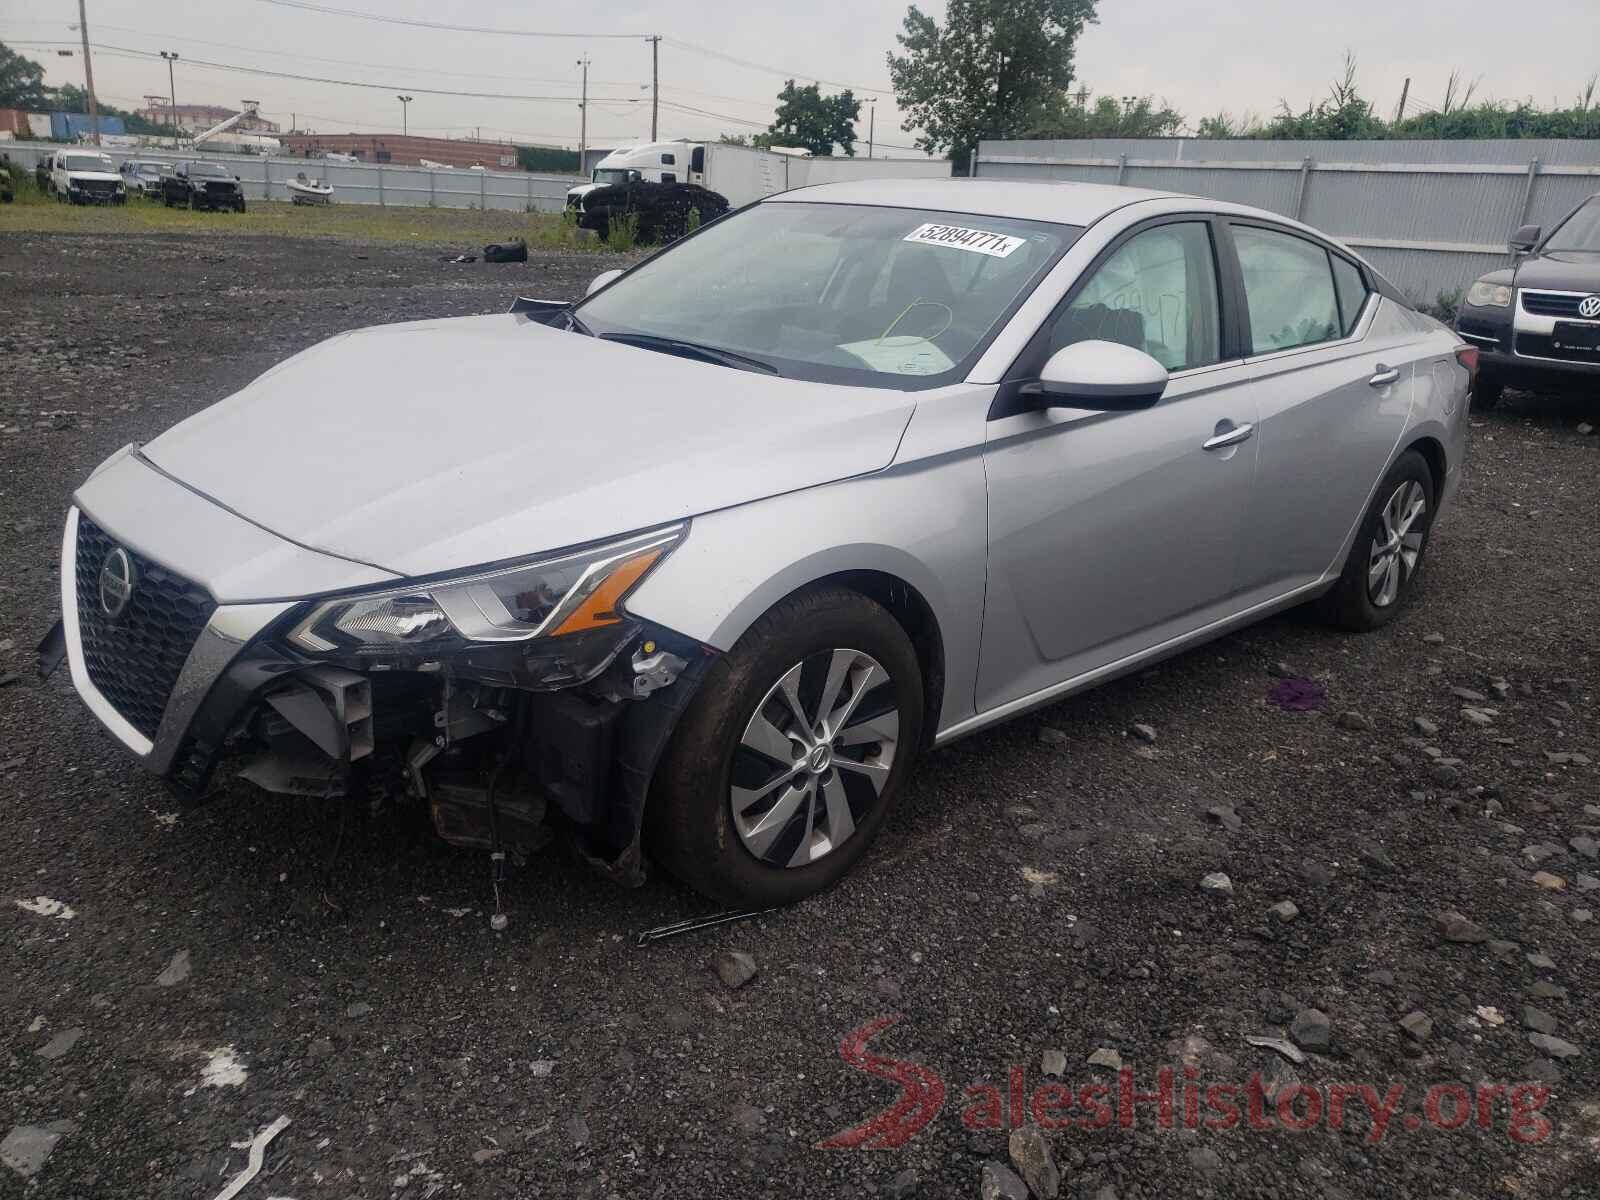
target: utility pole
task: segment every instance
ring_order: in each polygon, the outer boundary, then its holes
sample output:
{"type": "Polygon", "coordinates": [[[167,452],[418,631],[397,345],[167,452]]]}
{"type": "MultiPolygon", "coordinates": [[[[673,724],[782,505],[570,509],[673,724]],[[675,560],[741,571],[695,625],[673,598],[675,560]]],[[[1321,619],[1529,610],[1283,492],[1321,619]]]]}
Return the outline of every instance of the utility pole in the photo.
{"type": "Polygon", "coordinates": [[[582,86],[580,108],[580,174],[584,169],[587,146],[586,124],[587,120],[587,76],[590,63],[590,58],[586,54],[576,63],[582,68],[582,86]]]}
{"type": "Polygon", "coordinates": [[[869,160],[873,158],[875,135],[875,113],[876,97],[873,97],[868,100],[869,106],[869,152],[868,156],[869,160]]]}
{"type": "Polygon", "coordinates": [[[84,58],[88,107],[91,124],[92,142],[98,147],[101,142],[89,44],[89,34],[86,16],[86,0],[79,0],[80,20],[79,24],[84,58]]]}
{"type": "Polygon", "coordinates": [[[648,38],[652,45],[652,79],[651,142],[657,141],[658,136],[659,80],[659,46],[661,39],[661,35],[653,35],[648,38]]]}
{"type": "Polygon", "coordinates": [[[397,98],[402,104],[403,132],[403,136],[408,136],[408,105],[414,98],[409,95],[398,95],[397,98]]]}
{"type": "Polygon", "coordinates": [[[1404,119],[1411,79],[1406,76],[1403,86],[1395,118],[1395,123],[1398,124],[1404,119]]]}
{"type": "Polygon", "coordinates": [[[175,98],[175,87],[173,65],[179,58],[179,53],[162,50],[159,55],[166,61],[169,68],[169,85],[170,117],[173,133],[173,145],[176,150],[178,146],[178,123],[175,98]]]}

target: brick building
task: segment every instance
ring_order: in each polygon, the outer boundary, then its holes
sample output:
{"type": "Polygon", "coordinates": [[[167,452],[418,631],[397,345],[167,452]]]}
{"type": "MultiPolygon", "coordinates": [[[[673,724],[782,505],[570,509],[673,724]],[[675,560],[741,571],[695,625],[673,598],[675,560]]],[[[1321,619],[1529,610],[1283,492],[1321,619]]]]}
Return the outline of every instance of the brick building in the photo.
{"type": "Polygon", "coordinates": [[[514,170],[518,167],[516,147],[513,143],[397,135],[285,133],[279,136],[285,154],[297,157],[319,157],[326,153],[352,155],[364,162],[416,166],[424,159],[452,167],[465,168],[479,165],[491,170],[514,170]]]}

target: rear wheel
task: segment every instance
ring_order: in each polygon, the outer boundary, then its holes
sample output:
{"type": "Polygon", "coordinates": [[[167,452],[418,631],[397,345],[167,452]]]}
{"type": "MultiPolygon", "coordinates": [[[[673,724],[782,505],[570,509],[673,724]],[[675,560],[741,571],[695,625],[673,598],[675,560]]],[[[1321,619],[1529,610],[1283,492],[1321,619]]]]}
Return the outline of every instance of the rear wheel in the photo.
{"type": "Polygon", "coordinates": [[[1383,480],[1360,527],[1338,583],[1318,601],[1323,615],[1334,624],[1355,632],[1379,628],[1393,620],[1409,600],[1415,588],[1431,530],[1435,501],[1434,483],[1428,464],[1417,451],[1408,451],[1399,458],[1383,480]]]}
{"type": "Polygon", "coordinates": [[[881,829],[916,759],[923,723],[922,678],[916,654],[902,627],[878,604],[852,591],[828,589],[789,598],[764,616],[712,670],[677,730],[654,780],[647,816],[651,849],[667,868],[690,886],[719,901],[760,907],[792,903],[831,886],[861,858],[881,829]]]}

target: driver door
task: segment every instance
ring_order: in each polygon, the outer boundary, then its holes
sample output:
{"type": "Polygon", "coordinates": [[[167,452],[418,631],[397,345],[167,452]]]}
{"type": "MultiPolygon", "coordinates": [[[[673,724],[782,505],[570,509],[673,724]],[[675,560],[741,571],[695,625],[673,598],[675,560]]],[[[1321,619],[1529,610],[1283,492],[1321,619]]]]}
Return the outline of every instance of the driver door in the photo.
{"type": "Polygon", "coordinates": [[[1233,270],[1221,231],[1207,218],[1189,215],[1136,226],[1091,266],[1019,359],[991,414],[984,450],[989,492],[989,573],[976,700],[980,713],[1096,670],[1213,622],[1226,613],[1238,586],[1238,561],[1256,462],[1255,405],[1244,383],[1240,338],[1229,303],[1233,270]],[[1018,410],[1017,392],[1061,346],[1088,339],[1117,341],[1153,355],[1171,376],[1163,398],[1153,408],[1131,412],[1094,412],[1064,408],[1018,410]]]}

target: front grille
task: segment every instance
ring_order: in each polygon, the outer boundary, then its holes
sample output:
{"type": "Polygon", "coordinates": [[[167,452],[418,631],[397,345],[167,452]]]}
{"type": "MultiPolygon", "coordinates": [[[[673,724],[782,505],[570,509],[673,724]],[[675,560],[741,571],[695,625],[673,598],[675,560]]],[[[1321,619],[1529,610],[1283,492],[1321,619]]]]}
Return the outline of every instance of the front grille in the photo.
{"type": "Polygon", "coordinates": [[[1567,318],[1577,318],[1579,305],[1586,296],[1524,290],[1521,294],[1522,305],[1525,311],[1534,315],[1567,318]]]}
{"type": "Polygon", "coordinates": [[[1521,356],[1566,361],[1576,363],[1600,365],[1600,349],[1584,349],[1568,345],[1556,346],[1554,337],[1519,332],[1516,336],[1516,353],[1521,356]]]}
{"type": "Polygon", "coordinates": [[[115,193],[118,185],[115,181],[105,180],[81,180],[78,184],[80,190],[92,194],[109,195],[115,193]]]}
{"type": "Polygon", "coordinates": [[[117,543],[85,516],[79,515],[75,575],[80,646],[89,679],[110,704],[138,731],[153,741],[169,698],[192,647],[217,605],[202,587],[125,548],[135,570],[135,586],[124,610],[116,619],[106,616],[100,597],[100,570],[117,543]]]}
{"type": "Polygon", "coordinates": [[[223,196],[232,195],[236,190],[234,184],[225,182],[207,182],[206,187],[207,195],[218,196],[223,196]]]}

